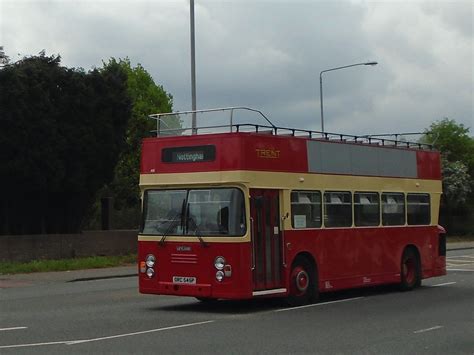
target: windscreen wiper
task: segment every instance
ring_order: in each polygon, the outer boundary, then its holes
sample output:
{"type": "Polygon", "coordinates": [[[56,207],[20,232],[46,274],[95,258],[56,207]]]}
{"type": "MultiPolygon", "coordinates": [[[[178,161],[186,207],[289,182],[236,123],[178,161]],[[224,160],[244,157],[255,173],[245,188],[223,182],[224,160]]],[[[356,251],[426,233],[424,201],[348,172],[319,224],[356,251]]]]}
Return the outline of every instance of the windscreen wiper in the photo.
{"type": "Polygon", "coordinates": [[[193,217],[189,216],[188,215],[188,220],[192,222],[194,226],[194,235],[198,238],[200,242],[203,247],[208,247],[208,244],[203,240],[202,235],[193,217]]]}
{"type": "Polygon", "coordinates": [[[171,219],[171,222],[166,230],[163,235],[159,242],[160,247],[165,245],[165,240],[168,235],[171,231],[177,224],[178,220],[180,223],[182,214],[183,213],[179,212],[171,219]],[[180,217],[179,219],[177,218],[180,217]]]}

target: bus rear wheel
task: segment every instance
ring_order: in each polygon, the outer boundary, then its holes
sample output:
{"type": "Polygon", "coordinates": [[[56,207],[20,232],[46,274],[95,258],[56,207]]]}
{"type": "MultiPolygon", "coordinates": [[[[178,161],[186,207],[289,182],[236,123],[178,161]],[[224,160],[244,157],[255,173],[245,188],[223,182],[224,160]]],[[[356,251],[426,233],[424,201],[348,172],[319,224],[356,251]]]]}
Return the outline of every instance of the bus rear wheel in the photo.
{"type": "Polygon", "coordinates": [[[311,262],[305,257],[297,257],[293,263],[290,276],[290,287],[289,294],[286,301],[291,306],[298,306],[307,304],[316,301],[318,297],[318,283],[315,268],[311,262]]]}
{"type": "Polygon", "coordinates": [[[413,248],[406,248],[402,256],[401,265],[401,280],[400,287],[402,291],[408,291],[420,286],[421,284],[421,267],[419,258],[417,254],[413,248]]]}

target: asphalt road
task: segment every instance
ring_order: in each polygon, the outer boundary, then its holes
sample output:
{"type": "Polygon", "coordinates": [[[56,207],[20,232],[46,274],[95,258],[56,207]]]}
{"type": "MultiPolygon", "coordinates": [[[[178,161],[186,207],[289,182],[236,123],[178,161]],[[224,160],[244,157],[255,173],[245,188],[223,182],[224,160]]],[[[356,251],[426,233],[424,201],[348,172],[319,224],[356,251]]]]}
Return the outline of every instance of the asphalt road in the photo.
{"type": "Polygon", "coordinates": [[[82,282],[42,281],[13,285],[0,289],[0,354],[62,354],[66,353],[157,354],[298,354],[302,353],[365,354],[474,354],[474,249],[448,252],[448,276],[424,280],[422,288],[409,292],[399,292],[394,286],[354,290],[323,295],[319,303],[301,308],[286,308],[274,300],[258,300],[238,302],[222,301],[211,305],[203,304],[191,298],[142,295],[138,294],[136,277],[117,278],[82,282]]]}

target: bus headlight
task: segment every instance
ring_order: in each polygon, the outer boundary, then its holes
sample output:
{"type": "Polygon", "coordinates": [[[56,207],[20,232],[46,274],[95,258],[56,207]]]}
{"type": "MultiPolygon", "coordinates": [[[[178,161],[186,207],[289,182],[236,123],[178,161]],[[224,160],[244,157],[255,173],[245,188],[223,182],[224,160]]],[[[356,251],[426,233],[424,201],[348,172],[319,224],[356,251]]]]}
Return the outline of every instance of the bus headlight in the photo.
{"type": "Polygon", "coordinates": [[[148,254],[146,257],[145,261],[147,266],[147,267],[152,268],[155,264],[156,259],[154,255],[152,254],[148,254]]]}
{"type": "Polygon", "coordinates": [[[224,279],[224,272],[219,270],[219,271],[216,272],[216,279],[219,283],[220,282],[224,279]]]}
{"type": "Polygon", "coordinates": [[[214,265],[217,270],[222,270],[224,268],[226,261],[224,257],[220,256],[219,256],[215,258],[214,265]]]}
{"type": "Polygon", "coordinates": [[[154,276],[155,272],[153,268],[148,268],[146,271],[146,275],[150,278],[152,278],[154,276]]]}

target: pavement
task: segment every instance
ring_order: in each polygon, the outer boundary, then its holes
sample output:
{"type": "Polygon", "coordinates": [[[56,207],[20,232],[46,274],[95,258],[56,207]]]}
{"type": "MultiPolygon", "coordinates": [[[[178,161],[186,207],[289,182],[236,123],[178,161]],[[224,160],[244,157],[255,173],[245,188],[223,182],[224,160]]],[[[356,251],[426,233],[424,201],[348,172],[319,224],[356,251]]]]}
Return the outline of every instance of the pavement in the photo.
{"type": "Polygon", "coordinates": [[[447,245],[447,250],[457,250],[474,249],[474,241],[466,241],[464,242],[448,242],[447,245]]]}
{"type": "MultiPolygon", "coordinates": [[[[45,272],[22,274],[0,274],[0,289],[5,288],[27,286],[37,283],[66,282],[73,282],[104,279],[132,277],[137,275],[137,265],[131,265],[129,266],[125,266],[106,268],[51,272],[45,272]]],[[[465,250],[474,249],[474,241],[468,241],[466,242],[451,242],[447,244],[447,251],[458,250],[465,250]]]]}
{"type": "Polygon", "coordinates": [[[74,282],[92,280],[129,277],[137,275],[137,265],[131,265],[129,266],[112,267],[108,268],[92,269],[65,271],[47,272],[42,272],[22,274],[0,274],[0,288],[6,288],[28,286],[35,284],[43,284],[61,282],[74,282]]]}

